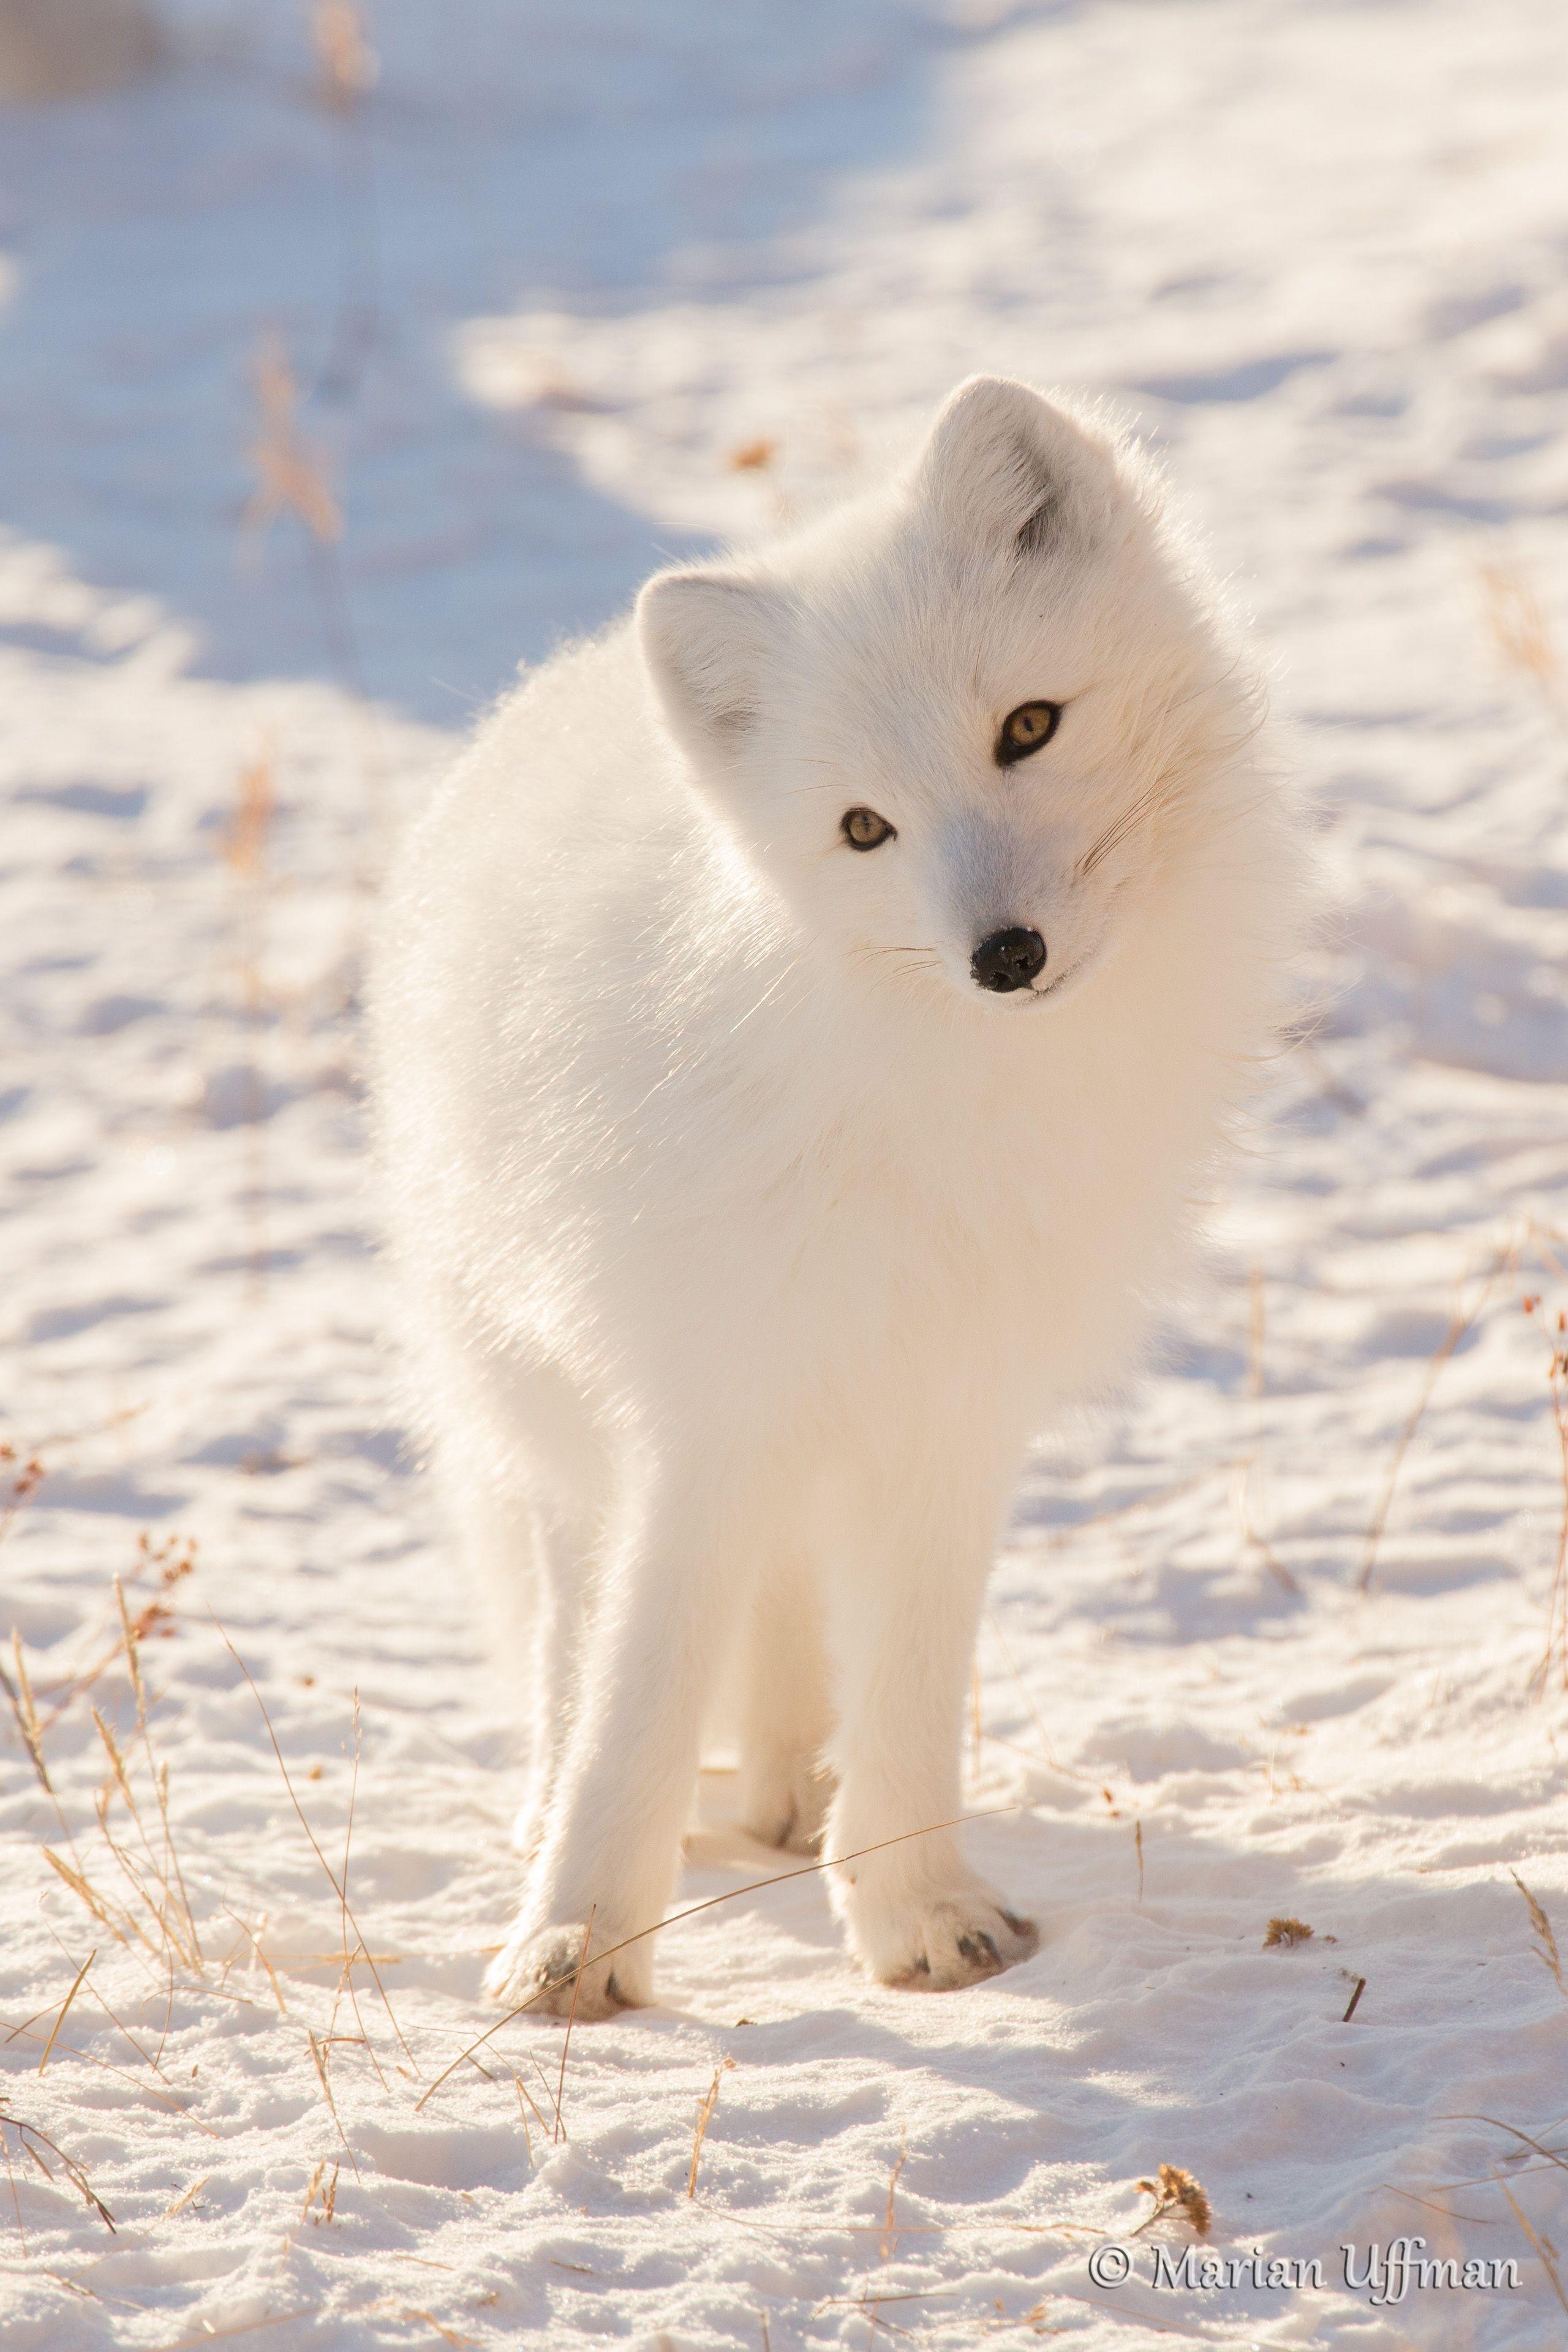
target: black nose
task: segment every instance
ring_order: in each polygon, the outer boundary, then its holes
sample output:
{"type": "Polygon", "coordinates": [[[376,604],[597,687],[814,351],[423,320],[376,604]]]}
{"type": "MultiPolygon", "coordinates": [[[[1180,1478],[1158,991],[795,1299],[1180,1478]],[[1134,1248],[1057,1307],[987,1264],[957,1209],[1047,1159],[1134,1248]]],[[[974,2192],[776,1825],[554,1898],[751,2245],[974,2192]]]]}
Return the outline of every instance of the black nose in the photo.
{"type": "Polygon", "coordinates": [[[980,943],[972,958],[972,973],[978,987],[995,992],[1008,992],[1029,987],[1047,961],[1047,946],[1041,935],[1032,928],[1012,927],[996,931],[980,943]]]}

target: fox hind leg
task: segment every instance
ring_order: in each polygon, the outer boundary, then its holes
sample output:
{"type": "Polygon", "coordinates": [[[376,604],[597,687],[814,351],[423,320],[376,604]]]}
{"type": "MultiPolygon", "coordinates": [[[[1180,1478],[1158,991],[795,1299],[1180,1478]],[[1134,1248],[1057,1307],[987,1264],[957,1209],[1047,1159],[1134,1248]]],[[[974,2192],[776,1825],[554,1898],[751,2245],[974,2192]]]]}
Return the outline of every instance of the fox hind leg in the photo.
{"type": "Polygon", "coordinates": [[[833,1726],[830,1679],[818,1581],[807,1559],[789,1555],[768,1566],[760,1579],[745,1632],[741,1675],[741,1825],[761,1843],[801,1853],[818,1853],[834,1785],[826,1754],[833,1726]]]}

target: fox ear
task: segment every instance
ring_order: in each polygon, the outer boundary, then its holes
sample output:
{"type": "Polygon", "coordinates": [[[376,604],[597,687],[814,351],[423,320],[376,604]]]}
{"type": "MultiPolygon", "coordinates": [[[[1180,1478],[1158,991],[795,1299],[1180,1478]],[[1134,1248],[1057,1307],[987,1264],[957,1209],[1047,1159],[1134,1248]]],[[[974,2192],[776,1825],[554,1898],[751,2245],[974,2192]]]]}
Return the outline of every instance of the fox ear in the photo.
{"type": "Polygon", "coordinates": [[[965,533],[1009,540],[1023,555],[1042,551],[1067,526],[1075,478],[1080,474],[1090,446],[1069,418],[1026,383],[998,377],[974,376],[958,386],[940,411],[919,466],[919,487],[965,533]]]}
{"type": "Polygon", "coordinates": [[[637,622],[642,654],[670,730],[687,750],[700,759],[736,747],[758,715],[760,680],[777,625],[776,599],[772,590],[736,572],[688,568],[666,571],[647,583],[637,603],[637,622]]]}

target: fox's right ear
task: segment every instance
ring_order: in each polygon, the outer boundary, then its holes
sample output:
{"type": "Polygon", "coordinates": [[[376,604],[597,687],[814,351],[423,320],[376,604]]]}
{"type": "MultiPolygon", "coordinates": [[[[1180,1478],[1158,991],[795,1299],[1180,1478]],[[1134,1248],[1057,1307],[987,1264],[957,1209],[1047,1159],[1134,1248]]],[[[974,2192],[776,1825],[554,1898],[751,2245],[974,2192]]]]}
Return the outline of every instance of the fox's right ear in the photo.
{"type": "Polygon", "coordinates": [[[981,533],[1031,558],[1070,533],[1084,507],[1084,489],[1096,472],[1103,478],[1106,465],[1078,422],[1031,386],[1012,379],[975,375],[958,386],[937,415],[917,476],[927,498],[947,513],[963,534],[981,533]]]}
{"type": "Polygon", "coordinates": [[[775,636],[779,619],[776,595],[769,588],[737,572],[682,568],[658,573],[643,588],[637,604],[637,623],[643,656],[671,732],[695,758],[708,758],[736,749],[758,715],[760,683],[770,643],[775,636]]]}

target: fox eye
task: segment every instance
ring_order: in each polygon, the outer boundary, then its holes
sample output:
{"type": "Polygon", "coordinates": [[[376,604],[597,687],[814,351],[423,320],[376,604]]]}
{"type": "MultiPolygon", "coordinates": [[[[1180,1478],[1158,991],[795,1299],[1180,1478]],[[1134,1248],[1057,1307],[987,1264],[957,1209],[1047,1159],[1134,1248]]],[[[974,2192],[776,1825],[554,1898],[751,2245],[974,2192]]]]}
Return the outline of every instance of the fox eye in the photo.
{"type": "Polygon", "coordinates": [[[994,760],[999,766],[1007,766],[1026,758],[1050,741],[1061,717],[1062,705],[1039,699],[1016,708],[1002,722],[994,750],[994,760]]]}
{"type": "Polygon", "coordinates": [[[896,829],[874,810],[858,805],[847,811],[841,820],[840,831],[848,845],[859,852],[868,852],[896,837],[896,829]]]}

